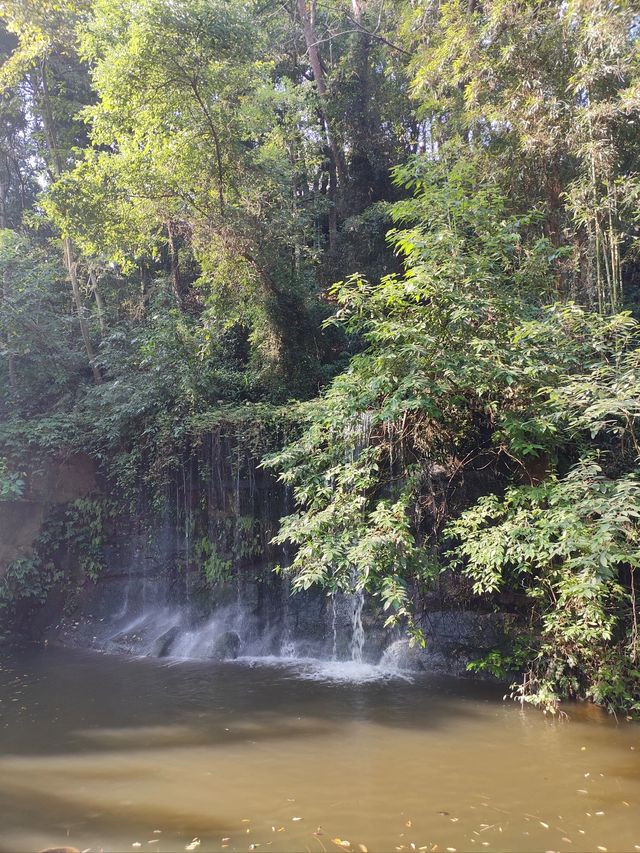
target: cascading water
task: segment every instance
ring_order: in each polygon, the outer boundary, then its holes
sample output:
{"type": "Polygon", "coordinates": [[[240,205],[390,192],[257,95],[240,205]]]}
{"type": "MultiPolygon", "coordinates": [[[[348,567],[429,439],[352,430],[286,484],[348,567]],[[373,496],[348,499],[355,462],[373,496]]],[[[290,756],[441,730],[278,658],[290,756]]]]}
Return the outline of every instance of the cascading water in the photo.
{"type": "Polygon", "coordinates": [[[362,663],[365,638],[365,634],[362,619],[362,615],[364,604],[364,594],[362,590],[357,590],[353,596],[352,634],[350,647],[351,655],[351,660],[356,663],[362,663]]]}
{"type": "MultiPolygon", "coordinates": [[[[360,573],[354,570],[350,592],[332,594],[329,603],[322,594],[311,591],[292,596],[286,571],[279,580],[271,573],[271,559],[286,567],[292,562],[286,550],[275,556],[268,551],[275,519],[292,512],[290,491],[279,492],[268,478],[251,470],[251,458],[242,456],[237,444],[216,430],[200,452],[188,458],[176,472],[166,498],[161,526],[144,530],[145,540],[141,542],[140,529],[134,529],[128,561],[121,572],[101,581],[95,620],[73,626],[73,642],[115,653],[126,653],[172,659],[226,660],[235,658],[247,663],[264,662],[289,666],[302,677],[349,681],[370,680],[390,675],[389,668],[370,661],[382,657],[381,643],[365,636],[364,621],[365,593],[359,586],[360,573]],[[217,546],[220,528],[232,530],[233,577],[208,588],[201,578],[196,545],[204,519],[209,540],[217,546]],[[250,562],[244,555],[242,513],[256,520],[265,560],[250,562]]],[[[369,442],[373,422],[367,414],[353,426],[352,452],[357,456],[369,442]]],[[[148,518],[147,507],[140,507],[138,518],[148,518]]],[[[254,526],[247,535],[256,536],[254,526]]]]}
{"type": "MultiPolygon", "coordinates": [[[[295,596],[289,600],[290,613],[283,623],[252,610],[247,599],[238,606],[233,583],[226,603],[216,606],[207,618],[203,618],[193,604],[186,602],[181,605],[162,603],[162,596],[154,595],[152,604],[143,605],[140,593],[145,580],[138,574],[138,590],[134,588],[135,578],[124,589],[111,618],[99,624],[89,623],[90,634],[84,636],[90,644],[105,651],[163,658],[169,662],[188,659],[221,661],[234,660],[248,664],[288,665],[298,677],[320,680],[355,682],[384,679],[399,676],[397,659],[378,651],[376,663],[365,633],[363,615],[366,602],[363,591],[333,595],[329,607],[302,601],[295,596]]],[[[273,600],[274,608],[282,607],[282,600],[273,600]]]]}
{"type": "Polygon", "coordinates": [[[337,630],[337,613],[336,596],[334,592],[331,598],[331,610],[332,616],[331,620],[332,642],[332,660],[337,660],[337,641],[338,637],[337,630]]]}

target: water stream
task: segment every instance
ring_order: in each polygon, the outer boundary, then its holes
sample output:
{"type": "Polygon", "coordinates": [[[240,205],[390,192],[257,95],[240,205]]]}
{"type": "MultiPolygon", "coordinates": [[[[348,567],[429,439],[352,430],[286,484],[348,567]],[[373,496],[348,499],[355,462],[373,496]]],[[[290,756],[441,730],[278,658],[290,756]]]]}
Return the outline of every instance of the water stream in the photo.
{"type": "Polygon", "coordinates": [[[362,616],[364,605],[364,594],[362,590],[358,590],[353,595],[353,603],[352,632],[350,648],[352,661],[359,664],[363,662],[363,653],[365,638],[365,634],[362,620],[362,616]]]}
{"type": "Polygon", "coordinates": [[[361,851],[546,851],[632,851],[640,849],[640,726],[612,719],[585,704],[568,709],[570,720],[549,719],[537,711],[502,701],[502,688],[474,682],[417,675],[409,682],[395,679],[358,683],[300,678],[300,664],[281,662],[276,668],[247,660],[221,663],[117,656],[51,647],[3,653],[0,669],[0,852],[21,853],[59,844],[108,853],[143,850],[172,853],[190,848],[200,851],[361,851]]]}

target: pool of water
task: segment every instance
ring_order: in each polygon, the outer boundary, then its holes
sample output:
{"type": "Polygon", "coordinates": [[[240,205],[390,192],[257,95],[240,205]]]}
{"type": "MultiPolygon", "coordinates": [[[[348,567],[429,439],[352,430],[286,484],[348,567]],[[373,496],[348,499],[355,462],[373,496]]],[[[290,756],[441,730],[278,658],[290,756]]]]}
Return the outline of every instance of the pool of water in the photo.
{"type": "Polygon", "coordinates": [[[19,853],[64,844],[91,851],[275,851],[468,851],[640,851],[640,726],[615,720],[585,705],[569,709],[569,720],[552,719],[535,710],[502,700],[502,689],[482,683],[438,678],[348,673],[297,662],[242,661],[220,664],[133,659],[49,647],[2,653],[0,668],[0,852],[19,853]]]}

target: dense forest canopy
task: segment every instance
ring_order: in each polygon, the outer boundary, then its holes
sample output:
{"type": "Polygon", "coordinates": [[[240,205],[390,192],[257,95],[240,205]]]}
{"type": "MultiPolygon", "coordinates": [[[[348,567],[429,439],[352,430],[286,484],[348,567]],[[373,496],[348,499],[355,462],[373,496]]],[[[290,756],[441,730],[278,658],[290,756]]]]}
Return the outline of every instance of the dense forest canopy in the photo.
{"type": "MultiPolygon", "coordinates": [[[[19,495],[27,456],[82,450],[97,459],[107,477],[124,493],[163,475],[180,453],[193,420],[243,410],[243,422],[287,417],[290,427],[265,461],[293,490],[296,510],[284,519],[277,539],[296,545],[290,571],[298,588],[365,589],[420,643],[416,607],[424,591],[440,584],[460,606],[507,610],[515,616],[512,648],[477,664],[498,673],[522,670],[521,696],[549,708],[567,696],[585,696],[613,707],[640,710],[640,681],[635,570],[640,564],[640,353],[639,347],[640,248],[640,8],[628,0],[396,0],[0,0],[0,500],[19,495]]],[[[31,594],[37,568],[6,583],[5,598],[31,594]]]]}

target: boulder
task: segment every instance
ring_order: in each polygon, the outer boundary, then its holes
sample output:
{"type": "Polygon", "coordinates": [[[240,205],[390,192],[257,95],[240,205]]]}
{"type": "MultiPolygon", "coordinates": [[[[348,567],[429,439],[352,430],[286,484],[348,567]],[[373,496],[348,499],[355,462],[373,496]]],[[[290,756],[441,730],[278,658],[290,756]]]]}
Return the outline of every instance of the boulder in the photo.
{"type": "Polygon", "coordinates": [[[173,626],[159,636],[155,642],[152,655],[160,658],[169,656],[172,647],[176,639],[180,633],[180,628],[177,626],[173,626]]]}
{"type": "Polygon", "coordinates": [[[211,657],[216,660],[236,659],[239,654],[241,643],[239,635],[233,631],[227,631],[222,634],[214,641],[212,649],[211,657]]]}

